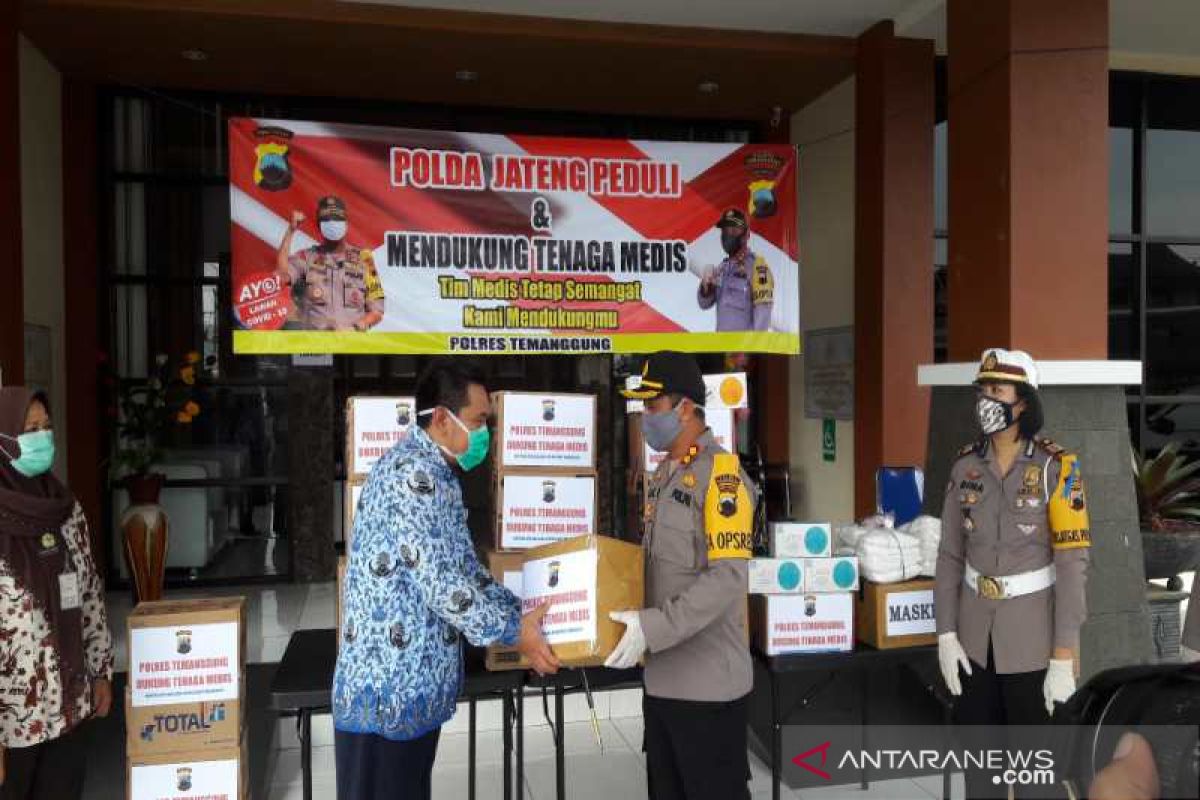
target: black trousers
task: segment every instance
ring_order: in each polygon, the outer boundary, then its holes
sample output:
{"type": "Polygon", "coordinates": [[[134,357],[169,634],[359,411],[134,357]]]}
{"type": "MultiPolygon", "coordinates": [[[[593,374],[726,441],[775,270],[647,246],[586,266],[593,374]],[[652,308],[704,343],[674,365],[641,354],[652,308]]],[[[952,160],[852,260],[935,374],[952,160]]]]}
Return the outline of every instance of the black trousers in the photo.
{"type": "Polygon", "coordinates": [[[77,800],[81,797],[85,773],[86,733],[78,727],[57,738],[34,746],[7,749],[5,753],[5,779],[0,791],[0,800],[77,800]]]}
{"type": "Polygon", "coordinates": [[[438,728],[421,737],[407,741],[393,741],[377,735],[348,733],[335,730],[335,751],[337,800],[429,800],[432,794],[431,778],[440,732],[438,728]]]}
{"type": "MultiPolygon", "coordinates": [[[[1019,736],[1010,736],[1005,726],[1046,726],[1050,719],[1045,707],[1043,691],[1046,669],[1022,673],[998,674],[995,669],[993,653],[989,644],[987,666],[982,666],[972,661],[972,676],[960,673],[963,691],[955,704],[954,720],[958,725],[971,726],[964,736],[964,743],[971,749],[1001,749],[1009,747],[1025,750],[1035,749],[1049,741],[1049,737],[1030,737],[1028,729],[1019,736]]],[[[994,772],[967,768],[965,772],[966,797],[970,800],[984,800],[992,798],[1008,798],[1008,786],[994,783],[994,772]]],[[[1017,788],[1016,797],[1035,796],[1029,789],[1017,788]]]]}
{"type": "Polygon", "coordinates": [[[746,697],[730,702],[705,702],[668,699],[645,696],[643,704],[649,800],[747,800],[749,796],[748,781],[750,776],[747,749],[748,702],[746,697]]]}

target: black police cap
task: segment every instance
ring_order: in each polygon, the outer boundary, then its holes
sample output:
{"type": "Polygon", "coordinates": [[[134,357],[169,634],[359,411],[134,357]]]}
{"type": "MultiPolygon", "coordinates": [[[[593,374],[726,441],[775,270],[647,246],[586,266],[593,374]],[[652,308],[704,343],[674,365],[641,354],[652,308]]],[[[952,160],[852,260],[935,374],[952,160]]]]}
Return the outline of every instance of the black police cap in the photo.
{"type": "Polygon", "coordinates": [[[728,227],[737,227],[743,229],[749,228],[744,212],[736,208],[728,208],[721,216],[715,226],[716,228],[721,229],[728,227]]]}
{"type": "Polygon", "coordinates": [[[690,399],[698,405],[704,406],[706,398],[706,387],[700,370],[695,358],[688,354],[670,351],[662,351],[651,354],[646,360],[642,370],[640,384],[632,389],[621,390],[622,395],[630,399],[651,400],[663,395],[677,394],[690,399]]]}

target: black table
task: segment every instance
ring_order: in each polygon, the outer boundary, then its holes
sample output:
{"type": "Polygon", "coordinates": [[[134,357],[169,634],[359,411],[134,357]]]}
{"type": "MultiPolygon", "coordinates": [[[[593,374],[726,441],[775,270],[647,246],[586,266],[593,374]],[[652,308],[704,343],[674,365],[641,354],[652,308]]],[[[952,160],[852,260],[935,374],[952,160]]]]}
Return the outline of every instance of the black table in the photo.
{"type": "MultiPolygon", "coordinates": [[[[554,726],[556,793],[558,800],[566,800],[565,781],[565,750],[563,722],[564,712],[564,699],[567,694],[589,690],[593,692],[630,688],[640,688],[642,684],[642,669],[638,667],[621,670],[602,667],[562,668],[553,676],[538,676],[533,673],[521,673],[526,676],[525,686],[535,689],[552,689],[554,694],[554,726]]],[[[518,726],[518,777],[523,773],[523,748],[520,742],[521,730],[518,726]]],[[[518,707],[523,707],[523,690],[518,690],[518,707]]]]}
{"type": "MultiPolygon", "coordinates": [[[[304,800],[312,800],[312,761],[311,720],[313,715],[331,712],[331,694],[337,651],[336,631],[332,629],[299,630],[292,635],[270,688],[270,708],[284,716],[297,716],[297,731],[300,742],[304,800]]],[[[523,765],[522,704],[515,702],[523,680],[522,672],[473,672],[466,674],[461,699],[467,699],[469,707],[469,733],[468,798],[474,800],[476,787],[476,704],[479,699],[500,698],[504,706],[504,799],[509,800],[513,797],[512,764],[512,722],[515,718],[518,742],[517,773],[518,796],[523,794],[523,765]]]]}
{"type": "MultiPolygon", "coordinates": [[[[874,669],[936,658],[936,646],[880,650],[858,642],[856,650],[849,652],[767,656],[755,650],[754,659],[764,666],[770,681],[771,728],[770,761],[772,781],[772,800],[779,800],[782,775],[782,726],[797,708],[806,708],[818,692],[827,685],[834,676],[851,671],[855,672],[859,682],[861,723],[865,734],[869,720],[867,696],[869,676],[874,669]],[[791,707],[784,709],[781,700],[781,683],[789,678],[819,672],[832,672],[829,679],[812,687],[791,707]]],[[[869,772],[864,767],[861,783],[863,790],[869,787],[869,772]]]]}

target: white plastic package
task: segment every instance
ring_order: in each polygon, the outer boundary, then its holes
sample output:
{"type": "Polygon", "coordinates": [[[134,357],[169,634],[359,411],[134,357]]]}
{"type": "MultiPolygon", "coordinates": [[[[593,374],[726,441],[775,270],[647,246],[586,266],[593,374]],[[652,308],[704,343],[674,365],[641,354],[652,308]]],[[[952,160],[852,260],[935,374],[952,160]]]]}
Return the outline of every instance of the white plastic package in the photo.
{"type": "Polygon", "coordinates": [[[856,552],[859,558],[861,576],[876,583],[893,583],[916,578],[922,572],[922,555],[921,542],[914,536],[889,528],[880,528],[866,532],[858,541],[856,552]]]}

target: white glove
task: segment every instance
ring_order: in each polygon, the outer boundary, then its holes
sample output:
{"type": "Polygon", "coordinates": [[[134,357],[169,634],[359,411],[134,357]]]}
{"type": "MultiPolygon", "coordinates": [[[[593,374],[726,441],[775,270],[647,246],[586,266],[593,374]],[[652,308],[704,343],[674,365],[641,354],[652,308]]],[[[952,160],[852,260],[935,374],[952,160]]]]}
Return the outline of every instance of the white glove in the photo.
{"type": "Polygon", "coordinates": [[[604,666],[611,668],[624,669],[633,667],[639,662],[647,647],[645,637],[640,620],[640,615],[638,611],[619,611],[610,613],[610,619],[626,625],[626,631],[610,655],[604,662],[604,666]]]}
{"type": "Polygon", "coordinates": [[[1044,696],[1048,714],[1053,715],[1055,702],[1065,702],[1075,692],[1076,684],[1074,673],[1074,663],[1072,659],[1050,659],[1044,683],[1044,696]]]}
{"type": "Polygon", "coordinates": [[[957,696],[962,694],[959,672],[960,667],[969,677],[972,673],[970,662],[958,639],[956,632],[949,632],[938,635],[938,655],[941,672],[947,687],[952,695],[957,696]]]}

